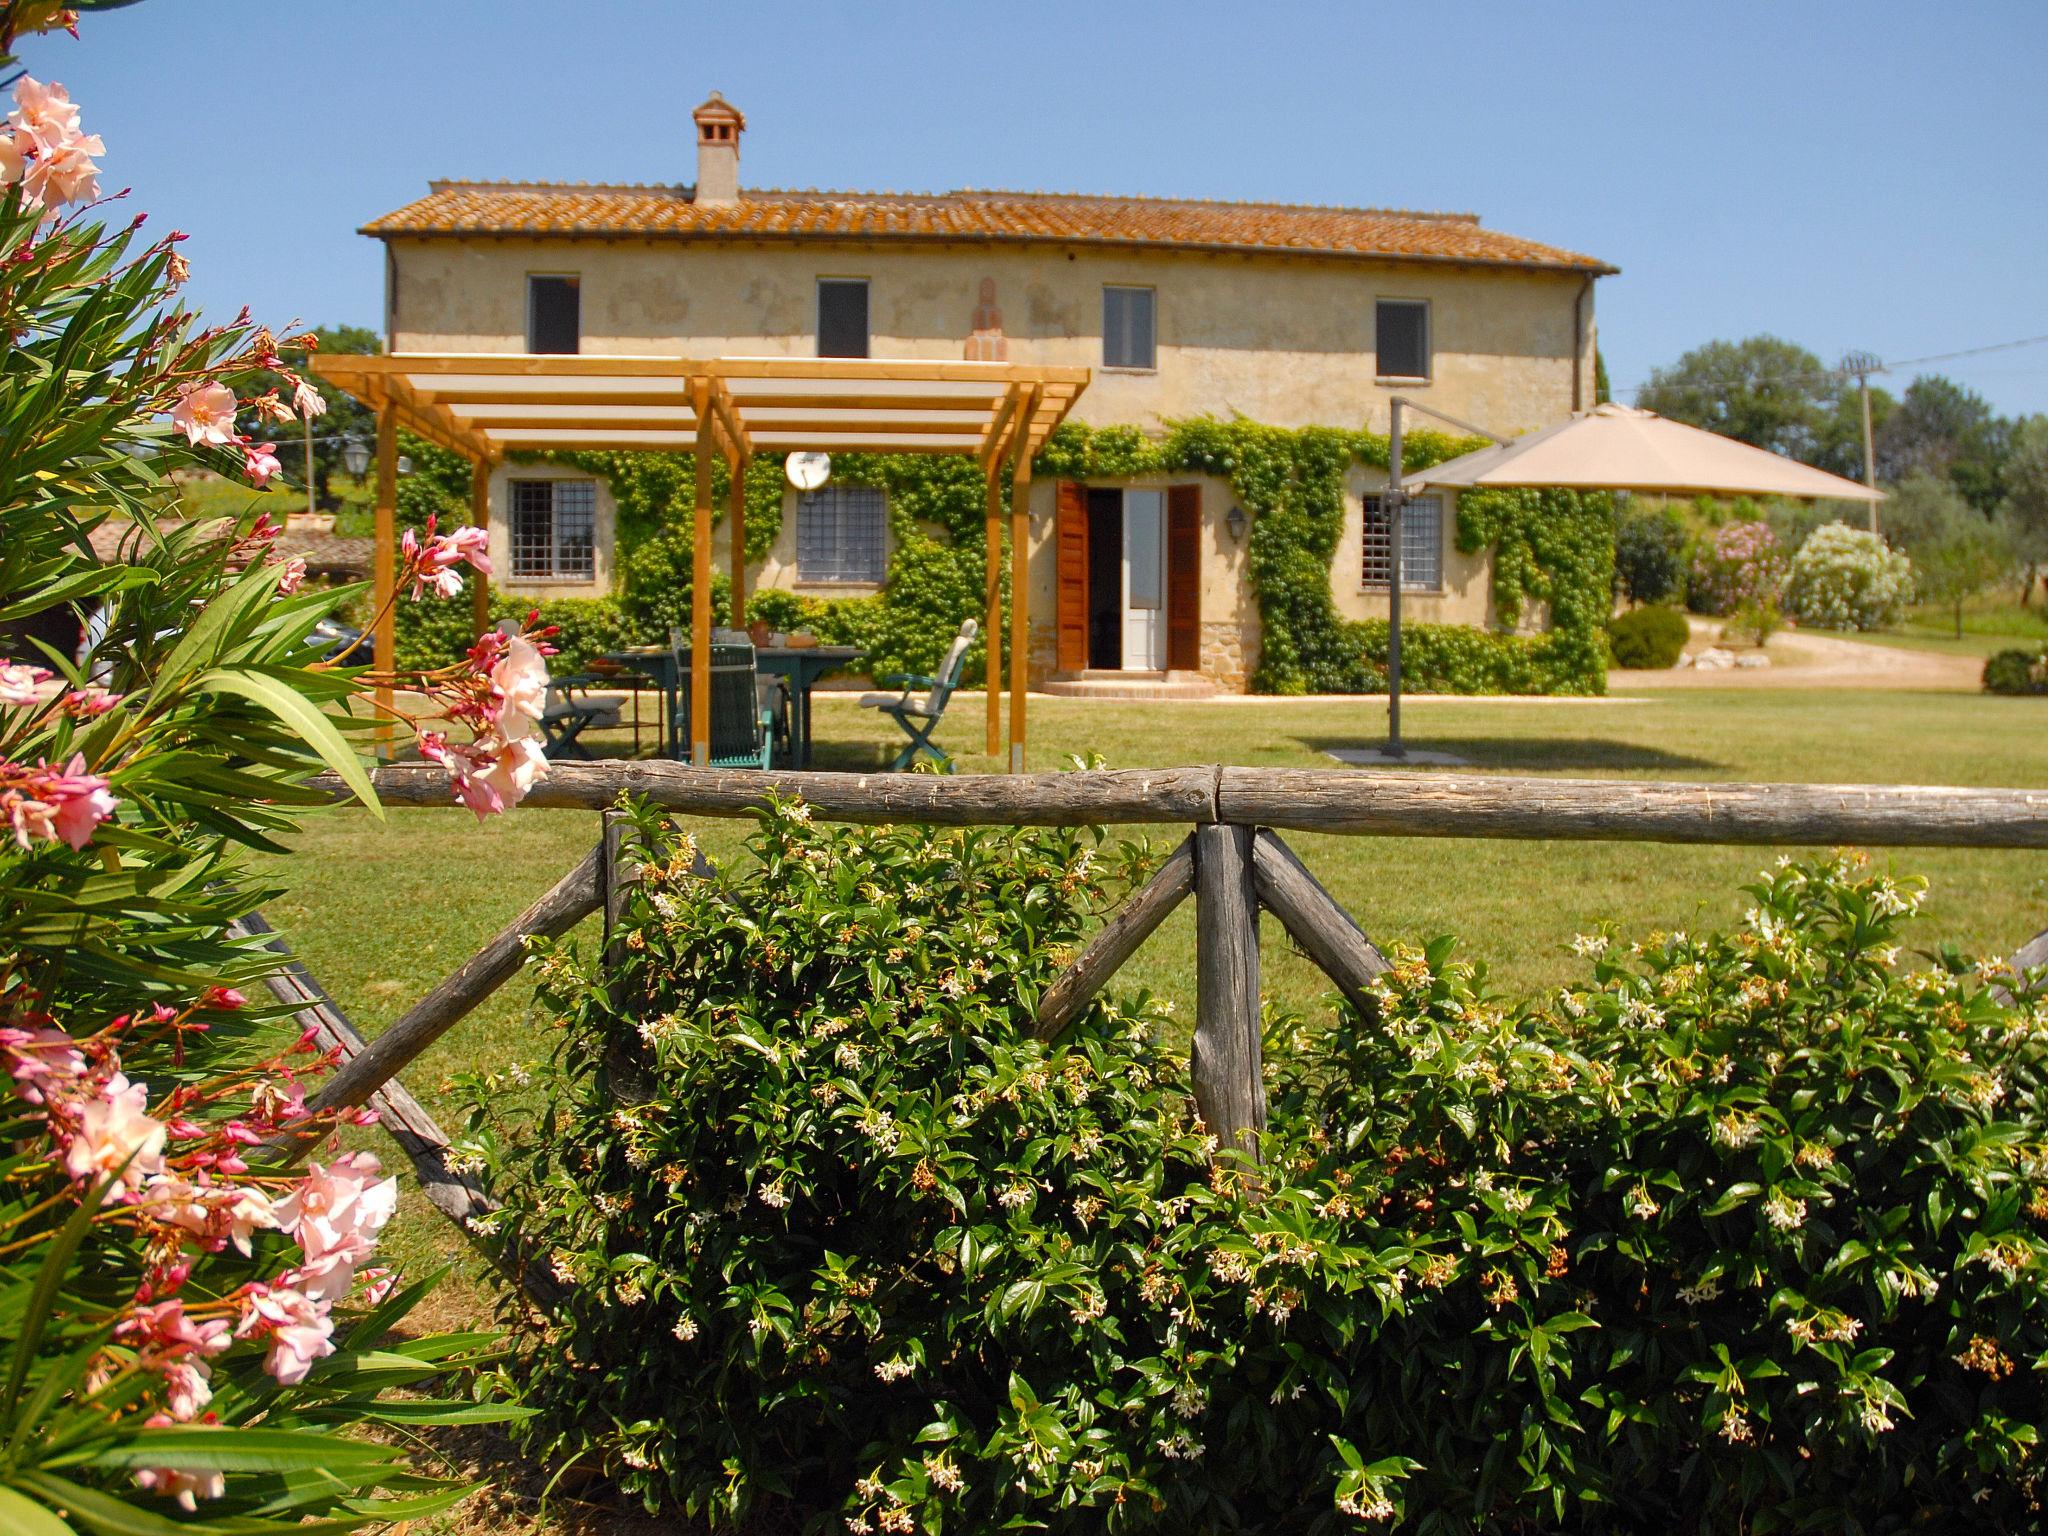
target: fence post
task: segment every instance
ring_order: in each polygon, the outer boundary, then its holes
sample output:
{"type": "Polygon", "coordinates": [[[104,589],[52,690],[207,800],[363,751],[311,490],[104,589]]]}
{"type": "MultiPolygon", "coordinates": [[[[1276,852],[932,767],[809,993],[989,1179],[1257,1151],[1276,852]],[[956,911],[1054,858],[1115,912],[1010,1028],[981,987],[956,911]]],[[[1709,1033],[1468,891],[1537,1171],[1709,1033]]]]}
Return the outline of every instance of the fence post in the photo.
{"type": "Polygon", "coordinates": [[[1194,1095],[1207,1129],[1222,1145],[1257,1159],[1258,1136],[1267,1122],[1261,1067],[1258,911],[1252,864],[1253,829],[1248,826],[1209,824],[1196,827],[1197,969],[1197,1015],[1191,1062],[1194,1095]]]}
{"type": "MultiPolygon", "coordinates": [[[[630,887],[641,878],[640,864],[625,851],[625,836],[628,825],[626,813],[615,807],[603,810],[599,883],[603,928],[601,951],[611,1012],[616,1016],[622,1011],[625,990],[620,979],[626,954],[618,929],[630,887]]],[[[615,1028],[605,1055],[605,1067],[614,1090],[623,1101],[641,1103],[652,1097],[653,1085],[642,1045],[623,1028],[615,1028]]]]}

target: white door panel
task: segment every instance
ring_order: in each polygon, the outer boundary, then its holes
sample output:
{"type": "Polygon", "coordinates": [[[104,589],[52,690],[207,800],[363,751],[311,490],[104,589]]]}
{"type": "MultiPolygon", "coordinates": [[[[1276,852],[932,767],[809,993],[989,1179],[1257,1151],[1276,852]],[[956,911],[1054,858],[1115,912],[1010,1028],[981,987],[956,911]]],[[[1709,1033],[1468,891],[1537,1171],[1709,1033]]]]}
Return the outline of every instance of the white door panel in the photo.
{"type": "Polygon", "coordinates": [[[1124,626],[1123,669],[1129,671],[1154,671],[1164,667],[1164,491],[1132,489],[1124,492],[1124,626]]]}

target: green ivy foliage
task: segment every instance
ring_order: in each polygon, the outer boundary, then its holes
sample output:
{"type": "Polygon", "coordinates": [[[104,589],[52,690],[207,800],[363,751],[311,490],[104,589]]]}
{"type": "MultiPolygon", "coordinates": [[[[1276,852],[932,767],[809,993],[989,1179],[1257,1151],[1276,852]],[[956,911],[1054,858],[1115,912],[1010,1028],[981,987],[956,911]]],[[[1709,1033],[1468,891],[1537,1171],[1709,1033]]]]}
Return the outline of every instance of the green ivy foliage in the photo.
{"type": "MultiPolygon", "coordinates": [[[[1039,477],[1108,480],[1197,473],[1226,480],[1250,517],[1247,566],[1263,632],[1254,690],[1276,694],[1357,693],[1384,688],[1384,653],[1374,654],[1371,629],[1343,619],[1333,596],[1330,566],[1343,530],[1345,476],[1354,462],[1386,469],[1390,450],[1385,436],[1330,427],[1285,429],[1248,421],[1193,417],[1152,438],[1132,426],[1061,425],[1034,463],[1039,477]]],[[[963,620],[983,614],[985,484],[977,464],[964,456],[847,454],[834,457],[834,480],[887,492],[894,546],[885,590],[877,597],[796,600],[793,594],[762,592],[750,600],[749,613],[786,628],[799,623],[827,642],[863,645],[875,675],[933,672],[963,620]]],[[[1614,540],[1610,497],[1559,491],[1469,490],[1458,498],[1456,544],[1467,554],[1494,547],[1493,596],[1503,626],[1513,629],[1530,603],[1548,604],[1551,626],[1541,646],[1473,638],[1457,646],[1460,655],[1491,659],[1449,668],[1443,675],[1537,679],[1543,692],[1598,693],[1604,690],[1606,655],[1602,632],[1613,584],[1614,540]]],[[[689,621],[694,475],[692,455],[596,452],[548,456],[610,481],[617,508],[621,614],[636,639],[652,642],[689,621]]],[[[783,501],[782,464],[770,455],[748,466],[747,547],[751,559],[763,557],[780,531],[783,501]]],[[[1482,445],[1479,440],[1419,430],[1404,437],[1404,467],[1421,470],[1482,445]]],[[[404,499],[467,497],[467,465],[444,454],[461,472],[410,481],[404,499]]],[[[975,686],[985,678],[988,636],[968,653],[964,680],[975,686]]],[[[714,466],[714,503],[723,522],[728,471],[714,466]]]]}
{"type": "Polygon", "coordinates": [[[534,1452],[550,1465],[596,1468],[645,1501],[730,1529],[1108,1532],[1416,1530],[1428,1533],[2036,1530],[2048,1285],[2044,1002],[2017,976],[1906,950],[1918,888],[1842,858],[1766,872],[1734,933],[1580,937],[1583,973],[1560,994],[1504,999],[1447,938],[1395,952],[1373,1010],[1268,1022],[1265,1165],[1256,1181],[1213,1166],[1159,1003],[1100,997],[1057,1045],[1031,1035],[1033,1003],[1132,874],[1083,829],[822,828],[785,803],[769,809],[747,855],[703,879],[689,837],[642,812],[643,880],[628,895],[618,967],[544,945],[537,996],[563,1032],[536,1114],[505,1112],[502,1082],[475,1078],[469,1144],[500,1204],[496,1238],[551,1271],[568,1300],[519,1346],[534,1452]]]}
{"type": "MultiPolygon", "coordinates": [[[[1596,679],[1585,670],[1583,643],[1575,636],[1557,633],[1509,634],[1466,625],[1404,624],[1402,628],[1402,670],[1404,689],[1420,693],[1476,695],[1591,695],[1603,691],[1604,664],[1596,679]]],[[[1385,691],[1387,685],[1389,624],[1384,620],[1369,620],[1352,627],[1361,640],[1368,692],[1385,691]]]]}

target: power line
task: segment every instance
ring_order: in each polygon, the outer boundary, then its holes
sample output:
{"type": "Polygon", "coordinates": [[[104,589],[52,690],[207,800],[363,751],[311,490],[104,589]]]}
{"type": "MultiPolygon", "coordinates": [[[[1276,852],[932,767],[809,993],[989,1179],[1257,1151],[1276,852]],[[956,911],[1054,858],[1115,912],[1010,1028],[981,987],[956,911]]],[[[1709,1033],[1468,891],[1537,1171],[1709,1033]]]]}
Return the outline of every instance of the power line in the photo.
{"type": "MultiPolygon", "coordinates": [[[[1892,372],[1905,368],[2048,344],[2048,335],[2038,335],[2019,339],[1941,353],[1883,362],[1871,372],[1892,372]]],[[[1825,369],[1757,375],[1744,380],[1744,384],[1843,382],[1855,375],[1842,369],[1825,369]]],[[[1731,386],[1706,383],[1647,382],[1615,388],[1614,393],[1634,396],[1650,389],[1693,394],[1725,394],[1731,386]]]]}

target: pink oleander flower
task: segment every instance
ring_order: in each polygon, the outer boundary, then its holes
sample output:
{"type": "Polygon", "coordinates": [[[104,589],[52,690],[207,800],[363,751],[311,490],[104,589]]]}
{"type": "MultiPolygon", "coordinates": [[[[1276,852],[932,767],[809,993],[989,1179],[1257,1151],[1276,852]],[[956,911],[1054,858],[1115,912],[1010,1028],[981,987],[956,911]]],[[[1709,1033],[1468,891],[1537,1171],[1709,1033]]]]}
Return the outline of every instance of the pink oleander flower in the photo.
{"type": "Polygon", "coordinates": [[[176,1174],[160,1174],[150,1179],[137,1204],[143,1216],[184,1232],[210,1252],[219,1252],[230,1244],[245,1257],[251,1256],[253,1236],[257,1230],[277,1230],[280,1225],[271,1199],[254,1187],[193,1183],[176,1174]]]}
{"type": "Polygon", "coordinates": [[[41,151],[23,173],[22,181],[26,197],[49,207],[94,201],[101,194],[98,178],[100,168],[92,156],[106,153],[98,135],[81,136],[57,148],[41,151]]]}
{"type": "Polygon", "coordinates": [[[10,186],[22,180],[27,164],[24,147],[19,139],[9,132],[0,131],[0,189],[10,186]]]}
{"type": "Polygon", "coordinates": [[[538,738],[524,735],[505,743],[495,754],[491,765],[482,776],[484,782],[496,793],[504,810],[516,807],[527,795],[535,783],[546,776],[549,766],[542,743],[538,738]]]}
{"type": "Polygon", "coordinates": [[[82,753],[61,770],[41,761],[34,770],[0,768],[0,776],[10,781],[0,793],[0,807],[13,827],[17,843],[26,851],[34,840],[61,841],[78,850],[91,838],[94,828],[113,814],[117,803],[108,792],[106,780],[86,772],[82,753]]]}
{"type": "Polygon", "coordinates": [[[207,988],[200,998],[200,1006],[212,1009],[232,1011],[246,1007],[247,999],[237,988],[221,986],[207,988]]]}
{"type": "Polygon", "coordinates": [[[39,151],[58,147],[70,143],[80,135],[80,111],[62,84],[44,83],[24,74],[16,84],[14,91],[15,109],[8,114],[7,123],[17,134],[25,135],[39,151]]]}
{"type": "Polygon", "coordinates": [[[275,453],[275,443],[258,443],[244,446],[244,472],[257,489],[264,489],[271,479],[281,471],[281,465],[275,453]]]}
{"type": "Polygon", "coordinates": [[[21,1096],[30,1104],[41,1105],[46,1102],[44,1085],[56,1086],[82,1078],[86,1069],[85,1058],[69,1035],[53,1028],[31,1030],[0,1027],[0,1060],[4,1060],[21,1096]]]}
{"type": "Polygon", "coordinates": [[[292,406],[304,420],[311,421],[325,414],[328,408],[325,398],[308,381],[301,379],[294,388],[292,406]]]}
{"type": "Polygon", "coordinates": [[[488,557],[489,537],[487,528],[465,526],[433,538],[426,552],[426,559],[438,567],[445,568],[465,561],[485,575],[492,573],[488,557]]]}
{"type": "Polygon", "coordinates": [[[244,1315],[234,1330],[237,1337],[268,1339],[270,1346],[264,1367],[280,1384],[290,1386],[303,1382],[313,1362],[335,1352],[330,1338],[334,1327],[326,1305],[302,1290],[281,1284],[253,1287],[246,1300],[244,1315]]]}
{"type": "Polygon", "coordinates": [[[24,663],[8,662],[0,665],[0,706],[20,707],[38,703],[47,695],[44,686],[56,675],[46,668],[24,663]]]}
{"type": "Polygon", "coordinates": [[[306,560],[299,557],[294,557],[284,562],[284,573],[279,579],[276,590],[281,596],[294,596],[301,588],[308,571],[306,560]]]}
{"type": "Polygon", "coordinates": [[[171,413],[172,423],[185,432],[191,445],[224,446],[236,440],[235,424],[236,398],[233,391],[223,384],[193,381],[181,386],[178,400],[171,413]]]}
{"type": "Polygon", "coordinates": [[[518,636],[509,637],[504,656],[490,671],[493,690],[503,702],[500,715],[501,728],[507,740],[517,740],[528,734],[544,713],[549,679],[544,657],[532,643],[518,636]]]}
{"type": "Polygon", "coordinates": [[[66,1174],[77,1183],[92,1184],[122,1168],[121,1185],[128,1190],[138,1189],[150,1176],[163,1171],[162,1152],[166,1137],[166,1126],[148,1115],[146,1084],[129,1082],[123,1074],[115,1073],[94,1097],[82,1101],[62,1153],[66,1174]]]}
{"type": "Polygon", "coordinates": [[[373,1308],[382,1305],[396,1285],[398,1277],[394,1271],[383,1267],[376,1267],[361,1271],[358,1277],[364,1283],[359,1299],[362,1306],[373,1308]]]}
{"type": "MultiPolygon", "coordinates": [[[[173,1468],[144,1468],[133,1473],[136,1486],[175,1500],[187,1513],[196,1512],[198,1498],[217,1499],[225,1494],[225,1476],[217,1471],[192,1472],[173,1468]]],[[[167,1414],[154,1414],[144,1421],[146,1428],[170,1427],[177,1421],[167,1414]]]]}
{"type": "Polygon", "coordinates": [[[140,1308],[117,1326],[115,1336],[137,1350],[137,1366],[162,1378],[164,1409],[171,1421],[183,1423],[198,1419],[212,1400],[211,1371],[205,1358],[224,1352],[232,1343],[232,1330],[225,1320],[194,1321],[185,1314],[183,1302],[175,1298],[140,1308]]]}
{"type": "Polygon", "coordinates": [[[89,684],[84,687],[65,693],[61,706],[67,714],[76,719],[92,719],[106,713],[121,704],[123,696],[96,684],[89,684]]]}
{"type": "Polygon", "coordinates": [[[272,1208],[280,1227],[292,1233],[308,1260],[300,1270],[302,1289],[317,1300],[332,1301],[346,1294],[353,1283],[355,1268],[375,1250],[377,1235],[395,1212],[398,1193],[396,1178],[374,1182],[380,1169],[376,1157],[365,1153],[346,1153],[325,1167],[315,1162],[291,1194],[272,1208]]]}

